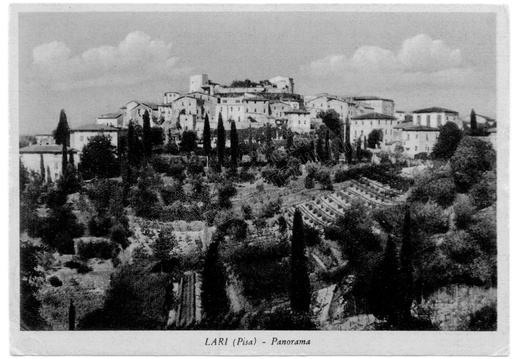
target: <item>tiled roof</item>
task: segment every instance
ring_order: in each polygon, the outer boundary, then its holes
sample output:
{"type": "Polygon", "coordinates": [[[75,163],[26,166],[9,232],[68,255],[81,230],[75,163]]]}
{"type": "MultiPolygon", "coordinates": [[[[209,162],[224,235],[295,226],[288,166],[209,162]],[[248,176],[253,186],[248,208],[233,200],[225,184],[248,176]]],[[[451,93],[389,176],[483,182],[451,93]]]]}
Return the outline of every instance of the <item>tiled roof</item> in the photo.
{"type": "Polygon", "coordinates": [[[396,118],[392,116],[374,112],[374,113],[365,114],[360,116],[354,117],[353,120],[372,120],[376,119],[377,120],[381,119],[388,120],[397,120],[396,118]]]}
{"type": "Polygon", "coordinates": [[[356,96],[352,98],[354,99],[352,100],[357,101],[363,101],[376,100],[389,101],[394,102],[393,100],[389,99],[382,98],[375,96],[356,96]]]}
{"type": "Polygon", "coordinates": [[[438,132],[441,130],[438,128],[425,126],[415,125],[413,126],[411,126],[403,128],[403,131],[420,131],[425,132],[423,131],[430,132],[438,132]]]}
{"type": "Polygon", "coordinates": [[[404,121],[394,126],[394,129],[403,129],[415,126],[412,121],[404,121]]]}
{"type": "Polygon", "coordinates": [[[452,113],[458,115],[458,112],[444,108],[438,107],[432,107],[423,109],[417,110],[412,112],[418,114],[425,113],[452,113]]]}
{"type": "MultiPolygon", "coordinates": [[[[60,145],[33,145],[25,147],[19,149],[19,154],[26,153],[42,153],[40,154],[48,153],[61,154],[62,152],[62,146],[60,145]]],[[[78,151],[72,149],[67,150],[70,151],[76,152],[78,151]]]]}
{"type": "Polygon", "coordinates": [[[310,114],[310,112],[304,110],[298,109],[291,109],[293,110],[283,111],[285,114],[294,113],[306,114],[310,114]]]}
{"type": "Polygon", "coordinates": [[[92,131],[96,132],[107,131],[120,131],[116,128],[100,124],[87,124],[74,129],[71,129],[71,132],[80,132],[85,131],[83,132],[92,131]]]}
{"type": "Polygon", "coordinates": [[[99,116],[98,115],[98,119],[104,119],[117,118],[123,115],[122,113],[118,112],[114,113],[111,113],[103,114],[99,116]]]}
{"type": "Polygon", "coordinates": [[[247,98],[247,97],[242,100],[244,101],[261,101],[268,102],[269,100],[264,98],[258,97],[253,97],[247,98]]]}

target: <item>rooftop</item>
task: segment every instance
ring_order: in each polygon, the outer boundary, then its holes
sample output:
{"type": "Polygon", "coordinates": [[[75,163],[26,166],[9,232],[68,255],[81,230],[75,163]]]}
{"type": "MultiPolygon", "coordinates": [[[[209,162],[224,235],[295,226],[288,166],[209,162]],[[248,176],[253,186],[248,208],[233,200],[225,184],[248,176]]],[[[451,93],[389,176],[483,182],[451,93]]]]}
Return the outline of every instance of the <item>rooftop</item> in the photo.
{"type": "Polygon", "coordinates": [[[394,102],[393,100],[389,99],[382,98],[377,96],[356,96],[352,98],[354,99],[352,100],[357,101],[367,101],[374,100],[389,101],[394,102]]]}
{"type": "MultiPolygon", "coordinates": [[[[60,145],[33,145],[25,147],[19,149],[19,154],[26,153],[42,153],[40,154],[48,153],[61,154],[62,152],[62,146],[60,145]]],[[[76,152],[76,150],[72,150],[72,151],[76,152]]]]}
{"type": "Polygon", "coordinates": [[[403,128],[403,131],[412,131],[439,132],[440,130],[439,128],[433,127],[424,126],[418,125],[413,125],[415,126],[411,126],[403,128]]]}
{"type": "Polygon", "coordinates": [[[100,132],[103,131],[119,131],[117,128],[108,126],[101,124],[87,124],[73,129],[71,129],[71,132],[90,131],[100,132]]]}
{"type": "Polygon", "coordinates": [[[116,113],[111,113],[103,114],[99,116],[98,115],[98,119],[106,119],[117,118],[123,115],[121,112],[114,112],[116,113]]]}
{"type": "Polygon", "coordinates": [[[457,115],[458,115],[458,112],[444,108],[438,107],[429,107],[431,108],[426,108],[414,111],[412,112],[417,114],[426,113],[451,113],[457,115]]]}
{"type": "Polygon", "coordinates": [[[374,112],[374,113],[365,114],[360,116],[354,117],[353,120],[374,120],[374,119],[378,120],[382,119],[387,120],[396,120],[398,119],[393,116],[387,115],[379,113],[374,112]]]}
{"type": "Polygon", "coordinates": [[[282,111],[286,114],[292,113],[305,114],[309,114],[311,113],[305,110],[297,109],[290,109],[292,110],[282,111]]]}

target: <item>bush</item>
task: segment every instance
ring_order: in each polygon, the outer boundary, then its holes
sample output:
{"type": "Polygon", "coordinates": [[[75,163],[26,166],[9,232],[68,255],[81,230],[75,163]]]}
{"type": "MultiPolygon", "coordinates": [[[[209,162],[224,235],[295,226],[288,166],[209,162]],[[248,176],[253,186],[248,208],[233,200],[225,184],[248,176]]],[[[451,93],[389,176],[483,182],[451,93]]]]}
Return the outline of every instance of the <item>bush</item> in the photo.
{"type": "Polygon", "coordinates": [[[464,229],[471,225],[473,216],[475,212],[475,208],[471,202],[470,198],[466,195],[460,195],[456,202],[454,206],[455,223],[459,229],[464,229]]]}
{"type": "Polygon", "coordinates": [[[485,172],[494,169],[496,164],[496,154],[491,145],[491,144],[477,138],[469,137],[464,137],[458,147],[450,161],[452,173],[456,184],[459,190],[463,192],[470,190],[472,186],[481,181],[485,172]]]}
{"type": "Polygon", "coordinates": [[[428,174],[419,180],[419,182],[414,186],[410,195],[410,200],[425,203],[432,200],[444,208],[450,206],[453,202],[456,196],[456,188],[452,179],[444,177],[437,177],[437,175],[428,174]]]}
{"type": "Polygon", "coordinates": [[[460,330],[469,331],[497,331],[497,304],[495,303],[491,305],[488,305],[473,313],[469,317],[466,323],[461,326],[460,330]]]}
{"type": "Polygon", "coordinates": [[[305,188],[308,189],[313,189],[315,187],[314,178],[309,175],[308,174],[305,178],[305,188]]]}
{"type": "Polygon", "coordinates": [[[249,204],[243,203],[242,206],[242,210],[244,217],[244,219],[249,220],[253,219],[252,218],[252,208],[249,204]]]}
{"type": "Polygon", "coordinates": [[[92,271],[92,268],[87,265],[88,264],[82,263],[81,264],[79,268],[77,268],[77,273],[80,274],[85,274],[92,271]]]}
{"type": "Polygon", "coordinates": [[[495,256],[497,252],[497,241],[496,220],[485,217],[479,217],[481,218],[476,218],[473,224],[466,229],[471,239],[476,242],[485,253],[495,256]]]}
{"type": "Polygon", "coordinates": [[[333,190],[333,186],[329,171],[325,170],[321,170],[317,172],[315,176],[322,186],[322,189],[329,190],[333,190]]]}
{"type": "Polygon", "coordinates": [[[55,276],[51,276],[49,279],[49,283],[54,287],[59,287],[63,285],[62,281],[57,277],[55,276]]]}
{"type": "Polygon", "coordinates": [[[304,224],[305,242],[306,245],[312,247],[320,244],[321,242],[321,238],[319,230],[311,226],[304,224]]]}
{"type": "Polygon", "coordinates": [[[127,237],[127,232],[125,228],[120,224],[115,224],[110,230],[110,240],[114,243],[120,245],[124,249],[126,249],[130,243],[127,237]]]}
{"type": "Polygon", "coordinates": [[[166,185],[161,188],[161,194],[164,201],[167,206],[172,204],[177,201],[183,202],[187,200],[186,195],[183,187],[180,181],[176,180],[172,185],[166,185]]]}
{"type": "Polygon", "coordinates": [[[99,237],[103,237],[108,235],[109,234],[112,223],[111,219],[108,217],[101,217],[98,216],[91,218],[88,223],[88,227],[90,235],[92,236],[99,237]]]}
{"type": "Polygon", "coordinates": [[[415,222],[420,229],[427,234],[446,233],[449,228],[449,217],[443,210],[440,206],[431,202],[426,203],[428,204],[422,205],[419,204],[412,207],[412,211],[415,222]]]}
{"type": "Polygon", "coordinates": [[[92,258],[100,258],[106,260],[110,259],[112,257],[112,253],[115,247],[113,243],[103,240],[97,241],[79,241],[77,245],[78,252],[78,256],[85,260],[92,258]]]}
{"type": "Polygon", "coordinates": [[[469,193],[473,199],[476,209],[482,209],[490,206],[496,202],[496,176],[492,176],[490,179],[486,178],[483,179],[472,187],[469,193]]]}

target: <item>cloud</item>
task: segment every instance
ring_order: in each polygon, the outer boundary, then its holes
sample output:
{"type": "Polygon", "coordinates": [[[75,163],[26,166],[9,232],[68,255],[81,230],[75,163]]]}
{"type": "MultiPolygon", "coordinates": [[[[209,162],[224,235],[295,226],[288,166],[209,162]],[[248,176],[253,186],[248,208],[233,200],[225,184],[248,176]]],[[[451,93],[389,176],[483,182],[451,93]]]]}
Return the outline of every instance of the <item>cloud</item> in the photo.
{"type": "Polygon", "coordinates": [[[351,57],[344,55],[335,55],[322,58],[301,67],[299,71],[315,80],[334,79],[341,79],[355,86],[360,86],[362,90],[375,88],[390,89],[400,86],[429,85],[437,86],[457,86],[467,81],[474,74],[474,69],[464,65],[460,49],[452,49],[441,40],[434,40],[425,34],[420,34],[404,41],[397,53],[377,46],[363,46],[357,49],[351,57]]]}
{"type": "Polygon", "coordinates": [[[55,41],[41,45],[33,49],[32,77],[35,82],[47,84],[56,89],[65,90],[94,87],[129,85],[158,80],[169,79],[179,75],[187,75],[192,69],[179,65],[179,59],[173,55],[173,45],[159,40],[152,40],[150,36],[143,32],[137,31],[129,34],[117,47],[106,45],[84,51],[81,55],[71,56],[71,51],[64,42],[55,41]]]}

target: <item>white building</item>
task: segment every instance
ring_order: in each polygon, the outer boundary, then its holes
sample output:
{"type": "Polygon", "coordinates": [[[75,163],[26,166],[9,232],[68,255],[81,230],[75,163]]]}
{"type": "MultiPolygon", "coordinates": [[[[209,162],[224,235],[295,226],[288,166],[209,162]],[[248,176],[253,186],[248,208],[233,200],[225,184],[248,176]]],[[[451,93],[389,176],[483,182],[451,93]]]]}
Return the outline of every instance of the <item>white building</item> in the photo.
{"type": "Polygon", "coordinates": [[[147,110],[150,117],[150,122],[151,126],[158,126],[164,122],[164,119],[160,118],[161,114],[159,110],[160,105],[156,103],[145,101],[138,101],[132,100],[126,104],[123,108],[125,112],[123,123],[123,127],[128,127],[128,123],[131,121],[142,126],[143,124],[143,117],[147,110]]]}
{"type": "Polygon", "coordinates": [[[382,144],[388,143],[394,140],[394,128],[398,122],[396,117],[375,112],[352,118],[350,122],[350,142],[354,143],[359,139],[363,140],[374,130],[381,130],[383,135],[382,144]]]}
{"type": "Polygon", "coordinates": [[[189,91],[190,93],[195,92],[203,91],[203,88],[208,86],[209,84],[209,79],[207,74],[196,74],[198,75],[194,75],[190,76],[189,91]]]}
{"type": "Polygon", "coordinates": [[[90,138],[94,137],[101,134],[109,137],[110,139],[111,145],[117,148],[118,144],[118,137],[119,129],[114,127],[96,124],[89,124],[70,130],[70,147],[80,152],[82,152],[85,145],[89,142],[90,138]]]}
{"type": "MultiPolygon", "coordinates": [[[[30,171],[34,171],[41,174],[42,161],[45,172],[46,180],[49,173],[51,181],[56,181],[62,173],[62,145],[32,145],[19,149],[19,153],[22,164],[30,171]]],[[[77,161],[77,155],[75,155],[75,161],[77,161]]]]}
{"type": "Polygon", "coordinates": [[[394,111],[395,105],[393,100],[389,99],[382,98],[375,96],[358,96],[351,98],[351,102],[352,101],[365,107],[369,107],[373,108],[374,112],[392,116],[394,115],[394,111]]]}
{"type": "Polygon", "coordinates": [[[295,133],[309,133],[311,130],[311,119],[310,112],[303,110],[289,110],[284,113],[287,118],[287,127],[291,129],[295,133]]]}
{"type": "Polygon", "coordinates": [[[434,146],[438,139],[440,131],[439,128],[436,128],[424,126],[413,125],[402,128],[402,144],[404,151],[408,156],[413,157],[420,153],[426,153],[428,156],[432,151],[434,146]]]}
{"type": "Polygon", "coordinates": [[[275,87],[283,92],[290,93],[294,93],[294,83],[292,78],[280,76],[276,76],[270,79],[269,78],[269,82],[275,87]]]}
{"type": "Polygon", "coordinates": [[[459,114],[455,111],[439,107],[432,107],[413,111],[413,121],[414,125],[418,126],[422,126],[436,128],[440,127],[445,125],[448,121],[457,122],[459,114]]]}
{"type": "Polygon", "coordinates": [[[51,145],[55,144],[55,140],[53,135],[51,134],[37,134],[36,136],[35,134],[36,144],[39,145],[51,145]]]}
{"type": "Polygon", "coordinates": [[[96,120],[96,124],[114,127],[122,128],[123,126],[124,120],[124,116],[123,112],[116,112],[114,113],[109,113],[98,116],[96,120]]]}

